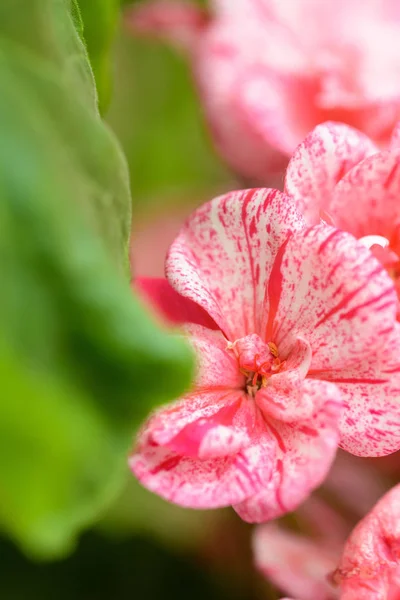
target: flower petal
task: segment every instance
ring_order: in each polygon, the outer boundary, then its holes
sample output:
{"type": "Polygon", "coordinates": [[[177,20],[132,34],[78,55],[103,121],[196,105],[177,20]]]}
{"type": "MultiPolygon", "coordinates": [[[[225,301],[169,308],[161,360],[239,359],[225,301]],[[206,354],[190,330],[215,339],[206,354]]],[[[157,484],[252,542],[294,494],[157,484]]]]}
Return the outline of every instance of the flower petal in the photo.
{"type": "Polygon", "coordinates": [[[351,368],[329,373],[325,376],[320,372],[317,379],[325,379],[336,384],[342,392],[345,408],[340,424],[341,436],[340,446],[347,451],[358,456],[384,456],[400,449],[400,324],[396,323],[395,331],[382,350],[374,353],[351,368]]]}
{"type": "Polygon", "coordinates": [[[304,389],[303,384],[311,363],[311,349],[309,343],[299,337],[286,361],[285,370],[272,376],[268,381],[266,387],[261,388],[256,394],[255,401],[264,414],[281,421],[290,422],[310,418],[314,413],[316,408],[314,404],[315,399],[313,395],[307,394],[304,389]]]}
{"type": "Polygon", "coordinates": [[[210,453],[208,439],[212,442],[213,456],[223,456],[237,452],[240,448],[249,444],[254,427],[255,417],[253,404],[248,401],[244,392],[240,390],[215,390],[203,392],[194,392],[155,414],[150,420],[147,429],[148,434],[154,443],[167,446],[180,454],[203,457],[210,453]],[[221,438],[218,448],[215,441],[217,435],[221,438]]]}
{"type": "Polygon", "coordinates": [[[195,384],[196,391],[213,389],[222,390],[245,390],[245,376],[240,372],[238,362],[236,357],[232,352],[227,350],[228,342],[220,330],[214,331],[196,324],[188,324],[184,328],[194,349],[197,360],[197,374],[195,384]]]}
{"type": "Polygon", "coordinates": [[[301,230],[304,226],[301,216],[283,194],[275,190],[254,189],[235,192],[219,197],[206,204],[195,212],[172,245],[167,259],[166,272],[171,285],[182,295],[196,302],[206,310],[224,332],[230,342],[259,330],[259,321],[264,311],[266,288],[272,270],[291,232],[301,230]]]}
{"type": "Polygon", "coordinates": [[[296,597],[300,600],[316,599],[321,600],[331,600],[334,595],[334,589],[327,579],[328,574],[334,570],[339,552],[329,546],[323,548],[321,543],[291,532],[272,524],[267,524],[256,527],[253,539],[253,549],[256,567],[277,587],[281,590],[296,597]]]}
{"type": "Polygon", "coordinates": [[[295,423],[267,422],[276,438],[278,446],[276,462],[271,480],[263,490],[234,507],[243,520],[250,522],[263,522],[277,517],[296,508],[324,479],[335,456],[339,439],[339,420],[342,407],[339,390],[335,385],[325,382],[304,381],[304,392],[315,397],[314,406],[321,405],[310,419],[295,423]]]}
{"type": "Polygon", "coordinates": [[[400,183],[400,149],[396,150],[381,152],[367,158],[351,169],[339,183],[335,189],[330,206],[330,213],[338,227],[347,230],[357,237],[361,237],[372,234],[384,236],[390,240],[394,227],[400,220],[400,207],[399,203],[400,183]]]}
{"type": "Polygon", "coordinates": [[[322,212],[330,214],[330,203],[333,191],[336,185],[350,169],[366,157],[377,152],[378,148],[367,136],[353,128],[341,123],[327,122],[317,126],[296,149],[288,165],[285,180],[285,194],[293,198],[308,220],[312,225],[318,223],[322,212]]]}
{"type": "Polygon", "coordinates": [[[141,277],[134,280],[133,287],[145,301],[151,305],[161,317],[171,324],[193,323],[198,324],[211,329],[218,329],[218,327],[211,317],[197,304],[189,299],[182,296],[173,289],[166,279],[160,278],[141,277]]]}
{"type": "Polygon", "coordinates": [[[311,367],[312,371],[344,368],[371,354],[385,344],[394,326],[397,302],[397,297],[392,281],[382,266],[362,244],[358,242],[349,234],[321,223],[304,233],[294,234],[285,247],[278,269],[272,272],[270,287],[276,292],[270,302],[269,311],[265,315],[263,329],[267,338],[275,342],[283,359],[289,353],[299,334],[308,341],[312,350],[312,360],[311,367]]]}
{"type": "Polygon", "coordinates": [[[217,508],[239,502],[263,489],[269,480],[275,460],[276,441],[261,428],[258,435],[253,435],[253,443],[236,454],[219,458],[203,459],[183,456],[164,447],[155,445],[144,432],[140,440],[138,451],[130,457],[129,462],[131,469],[142,484],[162,497],[179,505],[194,508],[217,508]]]}
{"type": "Polygon", "coordinates": [[[391,576],[395,574],[400,565],[400,485],[397,485],[384,496],[373,509],[354,529],[345,546],[341,561],[335,575],[335,579],[341,587],[342,592],[341,599],[350,600],[382,600],[386,598],[391,584],[391,576]]]}

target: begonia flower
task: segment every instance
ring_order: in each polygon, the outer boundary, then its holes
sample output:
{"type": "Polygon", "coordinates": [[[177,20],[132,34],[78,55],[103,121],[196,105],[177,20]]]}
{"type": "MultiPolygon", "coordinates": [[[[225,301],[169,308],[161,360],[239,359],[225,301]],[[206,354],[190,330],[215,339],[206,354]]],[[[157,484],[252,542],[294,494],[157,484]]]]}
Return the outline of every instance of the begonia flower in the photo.
{"type": "Polygon", "coordinates": [[[127,20],[131,30],[166,38],[184,49],[190,57],[201,100],[216,144],[220,152],[235,170],[250,181],[264,183],[271,172],[282,169],[295,148],[316,125],[328,120],[344,122],[364,132],[383,148],[388,144],[394,125],[400,118],[400,13],[397,0],[298,0],[294,2],[275,0],[211,0],[209,15],[189,2],[161,1],[146,2],[129,10],[127,20]]]}
{"type": "Polygon", "coordinates": [[[143,485],[172,502],[194,508],[211,508],[232,505],[243,519],[256,522],[267,520],[295,508],[325,477],[339,444],[356,454],[380,456],[400,448],[398,336],[393,336],[397,298],[392,281],[378,260],[356,238],[323,222],[309,228],[291,201],[277,190],[258,189],[235,192],[216,198],[197,210],[189,219],[170,248],[165,271],[173,292],[167,294],[156,291],[167,283],[152,279],[140,283],[142,294],[159,304],[165,316],[192,321],[184,326],[198,358],[198,374],[192,389],[178,401],[155,412],[143,427],[129,461],[131,468],[143,485]]]}
{"type": "Polygon", "coordinates": [[[383,264],[392,278],[400,298],[400,127],[395,128],[389,150],[379,151],[372,141],[362,133],[344,124],[328,122],[317,126],[296,149],[289,163],[285,180],[285,191],[297,204],[310,224],[318,223],[321,217],[336,226],[351,233],[367,246],[383,264]]]}

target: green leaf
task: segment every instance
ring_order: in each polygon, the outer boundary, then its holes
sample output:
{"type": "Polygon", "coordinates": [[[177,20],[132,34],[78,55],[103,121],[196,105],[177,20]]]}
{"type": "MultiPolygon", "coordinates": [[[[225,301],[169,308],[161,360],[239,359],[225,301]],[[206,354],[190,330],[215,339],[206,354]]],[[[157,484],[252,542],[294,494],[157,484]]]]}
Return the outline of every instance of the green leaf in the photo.
{"type": "Polygon", "coordinates": [[[77,0],[78,2],[83,25],[82,30],[84,40],[85,40],[96,81],[99,95],[101,113],[104,112],[108,105],[110,100],[111,88],[111,49],[120,10],[120,0],[77,0]]]}
{"type": "Polygon", "coordinates": [[[0,256],[2,287],[0,302],[0,527],[16,539],[27,552],[49,558],[69,551],[79,530],[98,517],[99,511],[115,496],[127,473],[126,458],[137,424],[151,408],[180,394],[189,385],[193,362],[184,341],[158,328],[131,293],[127,279],[127,252],[130,218],[130,196],[126,165],[118,145],[100,118],[96,106],[92,75],[68,0],[3,0],[0,10],[0,256]],[[35,29],[36,40],[29,36],[29,25],[35,29]]]}

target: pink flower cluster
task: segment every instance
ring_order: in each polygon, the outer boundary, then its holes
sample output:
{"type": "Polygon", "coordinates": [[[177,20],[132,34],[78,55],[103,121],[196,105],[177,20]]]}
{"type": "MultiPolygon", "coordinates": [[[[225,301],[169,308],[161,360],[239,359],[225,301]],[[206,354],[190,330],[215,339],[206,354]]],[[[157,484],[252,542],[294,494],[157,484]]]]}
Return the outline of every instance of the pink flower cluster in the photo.
{"type": "Polygon", "coordinates": [[[282,167],[290,155],[282,190],[259,188],[230,192],[203,205],[187,220],[168,252],[165,279],[138,278],[134,286],[166,322],[175,324],[190,341],[198,361],[195,382],[183,397],[153,413],[142,428],[129,460],[131,469],[144,486],[169,501],[191,508],[232,507],[246,522],[263,523],[297,509],[318,533],[310,535],[269,523],[256,527],[254,541],[255,564],[282,590],[298,600],[400,600],[400,485],[388,492],[352,531],[341,512],[313,492],[323,483],[333,487],[336,478],[326,479],[339,449],[358,457],[381,457],[400,450],[400,124],[400,53],[394,47],[400,32],[400,5],[388,0],[342,1],[215,0],[213,16],[187,5],[160,1],[134,10],[132,18],[135,28],[166,35],[190,52],[203,101],[219,149],[238,172],[252,180],[264,181],[271,169],[282,167]]]}
{"type": "Polygon", "coordinates": [[[126,19],[135,33],[151,34],[164,38],[183,49],[190,59],[202,103],[217,148],[231,166],[251,182],[265,184],[268,173],[281,170],[296,147],[317,124],[330,120],[344,122],[367,134],[382,148],[388,145],[393,127],[400,118],[400,54],[398,43],[400,32],[400,6],[397,0],[210,0],[210,14],[203,11],[190,1],[154,0],[131,9],[126,19]]]}

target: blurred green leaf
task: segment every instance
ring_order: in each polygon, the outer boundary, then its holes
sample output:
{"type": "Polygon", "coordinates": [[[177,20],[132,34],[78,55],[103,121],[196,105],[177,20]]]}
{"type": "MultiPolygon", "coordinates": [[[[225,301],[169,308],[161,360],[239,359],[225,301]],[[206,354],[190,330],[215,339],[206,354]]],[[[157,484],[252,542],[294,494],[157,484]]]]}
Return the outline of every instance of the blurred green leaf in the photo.
{"type": "Polygon", "coordinates": [[[85,40],[96,81],[99,98],[101,112],[104,112],[108,105],[110,100],[111,88],[111,47],[115,32],[120,10],[120,0],[78,0],[79,7],[83,26],[82,30],[84,40],[85,40]]]}
{"type": "Polygon", "coordinates": [[[107,119],[117,133],[127,155],[131,176],[134,212],[148,208],[151,203],[153,208],[158,204],[192,202],[201,198],[206,199],[233,186],[232,177],[222,165],[216,154],[201,112],[201,107],[188,62],[167,46],[155,40],[137,39],[126,30],[119,38],[116,47],[117,62],[114,93],[107,119]]]}
{"type": "Polygon", "coordinates": [[[0,304],[0,527],[14,537],[28,553],[46,557],[66,553],[73,545],[77,533],[114,497],[124,480],[126,457],[137,424],[150,408],[181,393],[190,382],[192,362],[184,341],[157,328],[131,293],[127,279],[127,249],[130,224],[130,195],[125,161],[113,137],[98,115],[92,75],[69,0],[3,0],[0,9],[0,253],[2,284],[0,304]]]}

